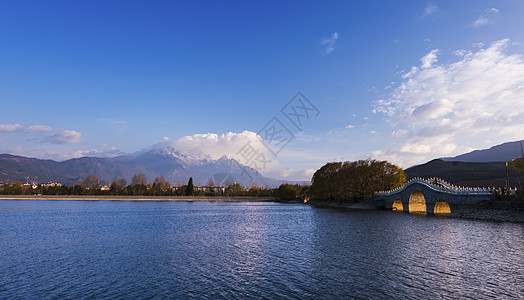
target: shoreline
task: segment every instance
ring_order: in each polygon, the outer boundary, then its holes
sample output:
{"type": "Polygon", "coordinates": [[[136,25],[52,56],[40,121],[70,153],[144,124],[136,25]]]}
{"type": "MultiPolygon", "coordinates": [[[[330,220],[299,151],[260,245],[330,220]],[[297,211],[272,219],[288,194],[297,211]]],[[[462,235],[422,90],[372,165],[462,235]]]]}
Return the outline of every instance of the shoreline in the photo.
{"type": "Polygon", "coordinates": [[[237,196],[232,197],[224,196],[120,196],[98,195],[0,195],[0,200],[36,200],[71,201],[162,201],[166,202],[173,201],[179,201],[192,202],[196,201],[219,202],[278,202],[278,199],[271,197],[259,197],[237,196]]]}
{"type": "MultiPolygon", "coordinates": [[[[303,202],[285,202],[273,197],[259,197],[237,196],[233,197],[221,196],[120,196],[98,195],[0,195],[0,200],[31,200],[54,201],[114,201],[165,202],[238,202],[249,202],[253,203],[260,202],[288,203],[293,204],[303,202]]],[[[513,204],[492,202],[474,207],[463,207],[444,217],[449,218],[503,222],[507,222],[524,223],[524,207],[514,203],[513,204]]],[[[319,208],[327,208],[347,210],[376,210],[373,201],[367,199],[363,201],[355,203],[339,203],[315,200],[305,203],[308,205],[319,208]]]]}
{"type": "MultiPolygon", "coordinates": [[[[524,205],[513,202],[499,202],[493,201],[474,206],[465,206],[460,208],[448,215],[442,217],[447,218],[488,221],[501,222],[524,223],[524,205]]],[[[309,204],[315,207],[322,208],[331,208],[336,209],[357,211],[358,210],[377,210],[372,201],[366,200],[354,203],[341,203],[313,200],[307,204],[309,204]]],[[[401,212],[405,214],[410,212],[401,212]]]]}

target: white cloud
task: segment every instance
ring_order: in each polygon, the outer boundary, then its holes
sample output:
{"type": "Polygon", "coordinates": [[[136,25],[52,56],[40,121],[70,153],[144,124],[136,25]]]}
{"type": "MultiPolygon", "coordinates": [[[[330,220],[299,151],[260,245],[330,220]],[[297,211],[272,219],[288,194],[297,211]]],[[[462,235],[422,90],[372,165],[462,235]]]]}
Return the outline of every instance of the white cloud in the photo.
{"type": "Polygon", "coordinates": [[[39,133],[49,133],[53,131],[53,128],[49,126],[43,125],[32,125],[28,127],[27,126],[27,131],[29,131],[39,133]]]}
{"type": "Polygon", "coordinates": [[[453,54],[457,56],[464,56],[470,53],[472,53],[468,51],[463,49],[454,51],[453,50],[453,54]]]}
{"type": "Polygon", "coordinates": [[[77,131],[73,130],[55,129],[49,126],[45,125],[31,125],[26,128],[26,132],[30,133],[34,133],[44,137],[44,141],[54,144],[79,143],[80,141],[81,133],[77,131]]]}
{"type": "Polygon", "coordinates": [[[19,130],[23,128],[23,126],[17,123],[15,124],[0,124],[0,132],[13,132],[19,130]]]}
{"type": "Polygon", "coordinates": [[[495,8],[489,8],[491,9],[486,9],[483,14],[478,17],[471,25],[471,26],[475,27],[479,27],[494,23],[495,21],[495,16],[499,14],[499,10],[495,8]]]}
{"type": "Polygon", "coordinates": [[[402,137],[407,135],[408,134],[408,130],[402,129],[397,130],[392,132],[392,137],[402,137]]]}
{"type": "Polygon", "coordinates": [[[62,159],[67,159],[84,157],[88,156],[93,157],[113,157],[115,156],[124,154],[124,153],[115,147],[111,147],[109,148],[103,147],[102,149],[98,149],[80,150],[75,151],[71,153],[61,154],[62,159]]]}
{"type": "Polygon", "coordinates": [[[338,40],[339,36],[337,32],[336,32],[331,35],[331,36],[327,38],[323,38],[321,41],[321,44],[326,46],[327,47],[325,51],[324,52],[325,55],[327,55],[334,51],[334,47],[337,40],[338,40]]]}
{"type": "Polygon", "coordinates": [[[513,140],[524,139],[524,74],[524,60],[521,54],[507,54],[508,39],[493,42],[488,48],[466,53],[456,62],[441,64],[433,57],[430,64],[423,66],[427,61],[421,59],[421,66],[412,69],[397,86],[388,98],[376,101],[374,109],[378,112],[384,113],[393,127],[393,134],[396,144],[389,149],[373,153],[384,158],[394,159],[405,166],[446,155],[457,155],[472,148],[482,148],[513,140]]]}
{"type": "Polygon", "coordinates": [[[210,156],[214,159],[217,159],[224,155],[231,157],[235,157],[242,147],[249,143],[254,147],[264,153],[266,151],[261,138],[256,133],[248,131],[244,131],[241,133],[233,133],[231,132],[219,135],[214,133],[201,134],[197,134],[186,136],[167,142],[170,145],[177,149],[177,150],[189,153],[198,153],[202,152],[210,156]]]}
{"type": "Polygon", "coordinates": [[[296,180],[310,180],[309,176],[310,172],[306,170],[296,170],[284,167],[278,160],[266,147],[258,134],[250,131],[244,131],[240,133],[233,133],[231,132],[219,135],[214,133],[201,134],[197,134],[186,136],[173,140],[163,142],[159,146],[169,146],[173,147],[178,151],[197,154],[204,153],[214,159],[217,159],[225,155],[236,160],[240,163],[250,165],[250,162],[243,153],[242,150],[250,149],[258,155],[262,155],[259,160],[252,166],[265,176],[279,179],[296,180]]]}
{"type": "Polygon", "coordinates": [[[399,152],[404,153],[422,154],[426,154],[431,152],[431,148],[429,145],[417,144],[404,144],[399,150],[399,152]]]}
{"type": "Polygon", "coordinates": [[[344,127],[347,129],[351,129],[356,127],[355,126],[351,124],[348,125],[344,127]]]}
{"type": "Polygon", "coordinates": [[[438,14],[440,11],[440,9],[436,5],[432,3],[428,3],[425,8],[423,13],[421,17],[423,18],[438,14]]]}
{"type": "Polygon", "coordinates": [[[314,169],[297,170],[291,169],[285,169],[282,174],[281,179],[293,180],[300,181],[304,181],[309,184],[312,177],[316,170],[314,169]]]}
{"type": "Polygon", "coordinates": [[[478,48],[482,48],[486,45],[485,44],[481,42],[476,42],[478,43],[474,43],[473,46],[473,47],[478,48]]]}
{"type": "Polygon", "coordinates": [[[437,55],[439,51],[438,49],[433,49],[435,50],[431,50],[428,54],[421,58],[421,67],[422,69],[426,69],[432,67],[433,64],[437,62],[437,55]]]}
{"type": "MultiPolygon", "coordinates": [[[[49,126],[45,125],[31,125],[26,127],[24,131],[26,133],[30,133],[37,134],[44,137],[46,141],[54,144],[75,143],[81,142],[80,141],[81,134],[78,132],[73,130],[55,129],[49,126]]],[[[12,132],[19,131],[25,127],[17,123],[18,124],[0,124],[0,132],[12,132]]]]}
{"type": "Polygon", "coordinates": [[[489,22],[488,18],[484,16],[479,16],[472,24],[472,26],[477,27],[485,25],[487,25],[489,22]]]}
{"type": "Polygon", "coordinates": [[[447,114],[452,111],[453,107],[453,103],[446,99],[441,99],[436,101],[421,105],[415,108],[411,114],[411,117],[415,120],[426,120],[435,119],[443,116],[447,114]]]}
{"type": "Polygon", "coordinates": [[[47,142],[48,141],[55,144],[74,143],[79,143],[80,141],[81,133],[78,132],[73,130],[59,130],[59,131],[52,135],[48,137],[47,138],[47,142]]]}

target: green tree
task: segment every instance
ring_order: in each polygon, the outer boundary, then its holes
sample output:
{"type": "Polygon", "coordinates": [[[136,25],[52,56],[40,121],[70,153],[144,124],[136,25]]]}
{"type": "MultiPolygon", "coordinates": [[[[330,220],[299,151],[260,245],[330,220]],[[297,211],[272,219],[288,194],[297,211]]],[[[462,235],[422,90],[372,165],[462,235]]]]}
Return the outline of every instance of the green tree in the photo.
{"type": "Polygon", "coordinates": [[[368,159],[351,162],[336,162],[327,164],[313,174],[312,185],[309,191],[314,198],[332,201],[357,201],[367,197],[371,197],[376,191],[393,189],[401,186],[406,183],[406,178],[403,169],[386,161],[380,161],[368,159]]]}
{"type": "Polygon", "coordinates": [[[185,191],[185,195],[188,196],[192,196],[194,194],[194,190],[193,179],[191,176],[186,187],[185,191]]]}
{"type": "Polygon", "coordinates": [[[80,195],[84,194],[84,190],[85,191],[82,185],[78,184],[75,184],[72,190],[72,193],[75,195],[80,195]]]}
{"type": "Polygon", "coordinates": [[[160,177],[156,177],[153,183],[152,188],[154,195],[166,195],[170,192],[171,188],[171,187],[168,181],[166,181],[164,177],[161,175],[160,177]]]}
{"type": "Polygon", "coordinates": [[[240,184],[238,183],[234,183],[229,185],[226,187],[226,194],[230,196],[244,196],[245,194],[245,190],[243,186],[240,184]]]}
{"type": "Polygon", "coordinates": [[[317,198],[327,200],[331,200],[337,198],[341,194],[342,188],[342,184],[337,182],[338,178],[335,176],[342,168],[342,162],[332,162],[328,163],[315,172],[312,178],[313,183],[310,190],[311,194],[317,198]]]}
{"type": "Polygon", "coordinates": [[[126,180],[122,178],[119,179],[115,176],[110,187],[110,190],[111,194],[115,195],[119,195],[123,194],[123,191],[127,184],[126,180]]]}
{"type": "MultiPolygon", "coordinates": [[[[511,166],[521,174],[523,174],[524,176],[524,154],[523,152],[522,157],[518,157],[516,158],[511,161],[511,166]]],[[[519,183],[520,186],[517,191],[517,195],[516,195],[518,200],[524,203],[524,190],[522,186],[522,183],[519,183]]]]}
{"type": "Polygon", "coordinates": [[[519,172],[519,173],[524,175],[524,157],[519,157],[521,158],[516,158],[511,161],[511,164],[513,168],[519,172]]]}
{"type": "Polygon", "coordinates": [[[301,194],[302,188],[300,185],[296,184],[295,185],[284,183],[286,184],[281,184],[277,190],[275,192],[275,196],[277,197],[281,200],[287,201],[296,199],[302,196],[301,194]]]}

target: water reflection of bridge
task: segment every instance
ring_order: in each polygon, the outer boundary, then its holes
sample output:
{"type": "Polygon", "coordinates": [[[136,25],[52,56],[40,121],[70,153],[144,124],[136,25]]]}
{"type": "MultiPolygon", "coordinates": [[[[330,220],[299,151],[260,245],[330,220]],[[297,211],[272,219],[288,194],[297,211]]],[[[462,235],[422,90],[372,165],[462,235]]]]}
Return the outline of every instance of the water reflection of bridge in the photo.
{"type": "MultiPolygon", "coordinates": [[[[414,213],[444,215],[449,214],[459,207],[474,205],[480,202],[492,199],[493,193],[500,190],[493,188],[472,188],[456,186],[439,179],[433,178],[428,179],[414,178],[402,187],[391,191],[382,191],[374,194],[376,208],[385,208],[397,211],[404,211],[414,213]]],[[[510,191],[514,193],[515,189],[510,191]]]]}

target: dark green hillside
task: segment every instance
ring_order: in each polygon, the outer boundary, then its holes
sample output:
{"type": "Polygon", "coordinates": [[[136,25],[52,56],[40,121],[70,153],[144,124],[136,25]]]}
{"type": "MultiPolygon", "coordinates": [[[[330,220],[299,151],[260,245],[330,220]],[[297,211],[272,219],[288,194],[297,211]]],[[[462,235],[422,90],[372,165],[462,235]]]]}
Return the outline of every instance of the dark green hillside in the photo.
{"type": "MultiPolygon", "coordinates": [[[[430,178],[431,177],[437,177],[456,185],[474,187],[490,187],[494,186],[505,187],[506,173],[505,162],[469,162],[447,161],[436,159],[425,164],[412,167],[405,170],[405,173],[408,179],[416,177],[430,178]]],[[[510,186],[514,187],[518,187],[520,183],[524,184],[524,176],[520,174],[509,165],[510,186]]]]}
{"type": "Polygon", "coordinates": [[[18,181],[25,182],[28,176],[30,182],[43,183],[54,181],[69,185],[73,185],[80,182],[83,178],[89,174],[96,174],[102,183],[110,183],[114,176],[124,177],[128,177],[132,176],[133,172],[130,168],[114,162],[109,159],[88,157],[73,159],[62,162],[58,162],[51,160],[44,160],[24,157],[6,154],[0,154],[0,182],[14,182],[18,181]]]}
{"type": "Polygon", "coordinates": [[[58,181],[63,181],[69,177],[68,170],[58,162],[50,160],[44,160],[29,158],[6,154],[0,154],[0,182],[14,182],[18,181],[25,182],[26,180],[25,176],[29,176],[31,181],[39,182],[58,181]]]}

